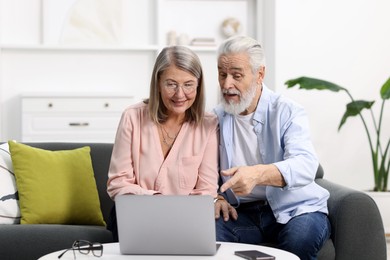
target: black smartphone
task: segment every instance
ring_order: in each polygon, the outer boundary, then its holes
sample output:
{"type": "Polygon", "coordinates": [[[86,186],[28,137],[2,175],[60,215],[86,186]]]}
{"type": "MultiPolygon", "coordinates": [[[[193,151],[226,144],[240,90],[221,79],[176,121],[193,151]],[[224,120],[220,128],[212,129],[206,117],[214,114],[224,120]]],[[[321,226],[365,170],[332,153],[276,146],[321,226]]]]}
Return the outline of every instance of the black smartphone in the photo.
{"type": "Polygon", "coordinates": [[[274,256],[255,250],[246,250],[242,251],[235,251],[235,255],[242,257],[246,259],[253,260],[274,260],[275,258],[274,256]]]}

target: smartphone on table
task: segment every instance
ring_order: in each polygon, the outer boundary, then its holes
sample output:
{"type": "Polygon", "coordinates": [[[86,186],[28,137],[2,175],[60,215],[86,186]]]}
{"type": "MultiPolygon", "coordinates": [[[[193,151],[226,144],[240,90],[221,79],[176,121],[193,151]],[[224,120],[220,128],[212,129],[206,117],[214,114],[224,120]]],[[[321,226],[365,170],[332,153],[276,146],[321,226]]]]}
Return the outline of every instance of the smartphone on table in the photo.
{"type": "Polygon", "coordinates": [[[245,250],[241,251],[235,251],[235,255],[242,257],[249,260],[274,260],[275,258],[274,256],[267,254],[257,250],[245,250]]]}

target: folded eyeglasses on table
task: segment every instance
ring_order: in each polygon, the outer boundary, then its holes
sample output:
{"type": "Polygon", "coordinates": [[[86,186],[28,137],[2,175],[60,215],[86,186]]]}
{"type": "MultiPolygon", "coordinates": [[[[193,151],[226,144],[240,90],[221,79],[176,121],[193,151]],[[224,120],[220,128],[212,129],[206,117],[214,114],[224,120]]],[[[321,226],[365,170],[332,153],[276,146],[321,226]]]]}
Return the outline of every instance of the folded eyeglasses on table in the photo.
{"type": "Polygon", "coordinates": [[[82,254],[89,254],[91,251],[93,255],[97,257],[101,257],[103,253],[103,246],[101,243],[95,242],[91,242],[84,240],[77,240],[73,242],[72,247],[65,250],[57,258],[61,258],[64,254],[70,250],[74,251],[73,252],[74,258],[75,260],[76,258],[75,250],[81,253],[82,254]]]}

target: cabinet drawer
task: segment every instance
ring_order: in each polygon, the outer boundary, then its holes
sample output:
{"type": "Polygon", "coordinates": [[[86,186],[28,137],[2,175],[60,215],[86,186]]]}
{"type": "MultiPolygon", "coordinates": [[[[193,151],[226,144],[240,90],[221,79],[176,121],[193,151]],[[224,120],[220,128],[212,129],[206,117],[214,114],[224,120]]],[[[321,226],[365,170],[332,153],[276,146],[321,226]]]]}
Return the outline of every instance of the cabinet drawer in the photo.
{"type": "Polygon", "coordinates": [[[65,98],[58,97],[50,98],[39,98],[29,97],[22,99],[22,111],[25,112],[112,112],[116,111],[122,112],[125,108],[134,102],[132,98],[65,98]]]}
{"type": "Polygon", "coordinates": [[[38,131],[40,132],[61,131],[71,132],[74,131],[93,131],[116,130],[120,117],[120,113],[102,116],[98,115],[84,116],[79,116],[59,115],[55,116],[36,115],[26,114],[23,119],[23,132],[26,133],[30,132],[30,133],[38,131]]]}
{"type": "Polygon", "coordinates": [[[122,112],[135,101],[131,96],[118,96],[105,97],[95,96],[91,97],[85,96],[28,96],[22,97],[22,123],[22,141],[69,141],[102,142],[114,142],[116,131],[122,112]]]}
{"type": "Polygon", "coordinates": [[[76,116],[60,115],[54,116],[50,116],[31,114],[24,114],[22,128],[22,141],[69,141],[92,142],[106,142],[113,143],[115,138],[116,131],[120,118],[120,113],[113,114],[101,116],[102,115],[76,116]]]}

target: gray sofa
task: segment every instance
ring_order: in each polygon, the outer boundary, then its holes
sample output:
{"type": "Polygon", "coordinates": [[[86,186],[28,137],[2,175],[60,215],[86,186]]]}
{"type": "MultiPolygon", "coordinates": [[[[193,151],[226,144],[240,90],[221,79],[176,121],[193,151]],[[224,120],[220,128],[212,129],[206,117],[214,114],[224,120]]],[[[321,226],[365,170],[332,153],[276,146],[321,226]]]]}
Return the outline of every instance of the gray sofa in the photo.
{"type": "MultiPolygon", "coordinates": [[[[52,252],[70,247],[75,240],[82,239],[94,242],[108,243],[113,241],[112,232],[101,226],[89,226],[41,224],[30,224],[28,225],[0,225],[0,259],[5,260],[21,260],[28,259],[35,260],[44,255],[52,252]]],[[[78,148],[87,145],[91,146],[91,157],[102,211],[104,219],[108,224],[110,210],[114,204],[107,194],[106,189],[107,175],[112,149],[112,144],[94,143],[25,143],[35,147],[50,150],[62,150],[78,148]]]]}
{"type": "Polygon", "coordinates": [[[348,188],[331,182],[323,178],[324,172],[321,165],[317,171],[316,182],[330,192],[330,197],[328,201],[329,216],[332,229],[331,237],[320,251],[318,257],[319,260],[335,259],[340,260],[366,260],[370,259],[374,260],[383,260],[387,259],[387,248],[384,227],[379,211],[376,204],[371,197],[365,193],[348,188]]]}
{"type": "MultiPolygon", "coordinates": [[[[323,169],[319,166],[316,182],[328,190],[331,195],[328,203],[330,212],[329,216],[332,227],[332,235],[320,252],[318,259],[323,260],[337,259],[342,260],[374,259],[379,260],[386,260],[386,243],[382,221],[377,207],[374,201],[365,193],[347,188],[330,182],[323,178],[323,169]]],[[[103,227],[64,225],[0,225],[0,259],[36,259],[45,254],[70,247],[74,240],[83,239],[95,242],[107,243],[113,241],[112,233],[103,227]]],[[[107,194],[106,189],[107,174],[112,150],[112,144],[96,143],[26,143],[29,145],[43,149],[56,150],[72,149],[87,145],[91,146],[91,156],[103,215],[107,224],[111,209],[114,204],[107,194]]]]}

